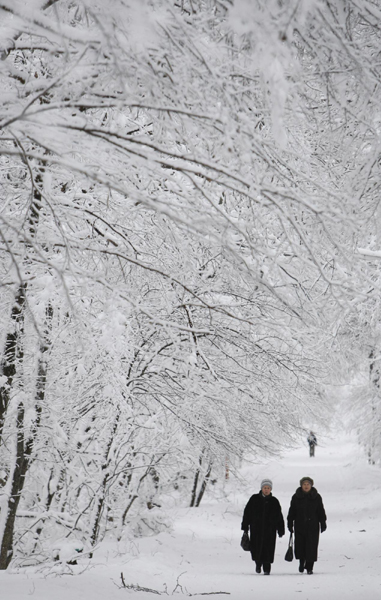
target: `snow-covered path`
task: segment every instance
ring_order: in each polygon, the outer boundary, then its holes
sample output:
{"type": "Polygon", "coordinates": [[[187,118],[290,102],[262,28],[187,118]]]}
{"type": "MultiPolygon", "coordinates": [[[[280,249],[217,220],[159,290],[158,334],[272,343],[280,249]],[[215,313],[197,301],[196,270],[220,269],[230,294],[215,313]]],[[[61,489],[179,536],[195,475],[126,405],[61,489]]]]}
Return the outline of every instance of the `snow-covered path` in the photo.
{"type": "Polygon", "coordinates": [[[336,599],[365,598],[375,600],[381,597],[381,472],[379,467],[370,467],[356,445],[344,438],[340,443],[327,439],[324,447],[317,447],[316,458],[309,458],[307,448],[302,448],[290,453],[277,464],[269,464],[267,470],[274,478],[274,493],[279,499],[286,517],[290,498],[296,487],[301,476],[308,475],[314,479],[315,486],[322,495],[328,518],[328,529],[320,538],[319,561],[315,564],[314,576],[300,575],[297,571],[298,561],[288,564],[283,559],[287,543],[284,539],[278,545],[276,562],[274,562],[272,575],[276,580],[267,585],[266,577],[258,576],[250,586],[250,592],[255,590],[271,599],[281,597],[285,599],[300,598],[311,600],[327,598],[336,599]]]}
{"type": "Polygon", "coordinates": [[[322,447],[318,446],[315,458],[310,458],[306,446],[286,455],[281,461],[271,462],[261,467],[245,467],[245,480],[254,482],[246,497],[237,492],[233,506],[225,506],[226,513],[214,514],[212,505],[208,516],[208,508],[204,505],[204,524],[211,523],[204,535],[210,539],[209,543],[197,543],[202,537],[202,517],[191,526],[197,537],[193,544],[197,549],[190,558],[192,543],[187,553],[192,569],[196,561],[199,565],[198,571],[194,573],[194,583],[187,585],[188,591],[199,590],[201,581],[209,580],[202,591],[229,591],[232,598],[239,600],[251,597],[254,593],[271,600],[301,598],[305,600],[365,598],[375,600],[381,598],[381,469],[369,466],[357,446],[346,439],[339,442],[327,439],[322,447]],[[299,479],[305,475],[311,476],[323,498],[328,518],[328,529],[320,538],[319,557],[313,576],[298,573],[296,559],[290,564],[283,559],[287,547],[288,535],[278,541],[275,560],[270,578],[255,574],[249,554],[236,550],[239,540],[239,527],[243,507],[250,494],[259,491],[259,483],[264,476],[272,477],[274,484],[273,494],[280,500],[285,518],[291,497],[298,485],[299,479]],[[217,537],[221,538],[219,545],[214,541],[217,537]]]}
{"type": "MultiPolygon", "coordinates": [[[[247,482],[247,490],[241,490],[233,478],[228,485],[227,497],[208,503],[208,496],[199,509],[177,509],[175,529],[171,532],[137,540],[124,547],[104,544],[88,569],[80,576],[65,575],[44,577],[30,568],[18,574],[0,573],[1,597],[7,600],[21,600],[33,598],[40,600],[109,600],[131,598],[146,600],[156,598],[159,594],[118,588],[121,571],[127,584],[136,584],[162,593],[182,597],[217,592],[230,593],[209,596],[218,599],[244,600],[254,597],[263,597],[269,600],[342,600],[357,599],[378,600],[381,596],[381,468],[369,465],[355,443],[345,438],[339,441],[326,438],[317,448],[316,457],[310,459],[306,446],[288,453],[280,460],[260,465],[247,465],[241,470],[247,482]],[[323,498],[328,518],[328,530],[320,537],[319,558],[312,576],[297,573],[298,562],[286,563],[283,558],[287,547],[288,535],[277,541],[277,551],[270,578],[255,573],[250,555],[240,550],[240,524],[243,507],[249,496],[258,491],[261,479],[266,476],[272,478],[274,483],[273,493],[280,501],[286,518],[290,499],[301,476],[310,475],[323,498]]],[[[84,566],[74,568],[82,571],[84,566]]]]}

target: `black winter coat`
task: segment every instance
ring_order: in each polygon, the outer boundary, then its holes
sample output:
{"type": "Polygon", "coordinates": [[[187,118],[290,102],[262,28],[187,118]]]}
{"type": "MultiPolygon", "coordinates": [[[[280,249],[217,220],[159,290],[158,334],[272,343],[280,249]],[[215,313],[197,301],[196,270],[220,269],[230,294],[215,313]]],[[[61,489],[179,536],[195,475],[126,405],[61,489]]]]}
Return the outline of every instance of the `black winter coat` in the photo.
{"type": "Polygon", "coordinates": [[[285,530],[284,521],[279,501],[271,494],[265,497],[261,492],[250,497],[244,511],[241,529],[247,531],[250,529],[250,548],[252,559],[259,562],[266,563],[273,563],[277,532],[280,537],[284,535],[285,530]]]}
{"type": "Polygon", "coordinates": [[[305,493],[300,486],[292,497],[287,519],[288,527],[290,531],[293,529],[295,533],[295,557],[310,562],[317,561],[317,554],[319,539],[319,523],[321,531],[326,530],[326,515],[323,504],[322,497],[313,486],[309,492],[305,493]]]}

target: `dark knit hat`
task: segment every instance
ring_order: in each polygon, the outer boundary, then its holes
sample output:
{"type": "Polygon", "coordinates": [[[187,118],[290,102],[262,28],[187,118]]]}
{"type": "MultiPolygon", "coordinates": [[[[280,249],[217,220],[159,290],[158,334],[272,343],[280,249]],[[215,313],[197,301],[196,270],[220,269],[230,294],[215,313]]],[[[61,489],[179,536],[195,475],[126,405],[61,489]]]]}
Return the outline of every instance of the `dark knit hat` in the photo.
{"type": "Polygon", "coordinates": [[[272,481],[269,479],[263,479],[261,483],[261,489],[265,486],[269,486],[272,490],[273,485],[272,481]]]}
{"type": "Polygon", "coordinates": [[[308,481],[311,485],[312,487],[314,484],[314,482],[312,478],[308,477],[302,477],[302,479],[300,481],[300,486],[302,486],[303,482],[308,481]]]}

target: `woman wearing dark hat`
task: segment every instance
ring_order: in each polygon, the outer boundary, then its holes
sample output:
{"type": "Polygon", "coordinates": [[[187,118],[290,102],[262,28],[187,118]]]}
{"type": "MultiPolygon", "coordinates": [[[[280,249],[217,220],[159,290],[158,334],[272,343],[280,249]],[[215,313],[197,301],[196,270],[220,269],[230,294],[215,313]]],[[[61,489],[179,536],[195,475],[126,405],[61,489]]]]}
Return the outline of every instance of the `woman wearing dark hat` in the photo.
{"type": "Polygon", "coordinates": [[[308,574],[312,574],[314,562],[317,561],[317,554],[319,539],[319,524],[321,533],[325,531],[327,526],[326,523],[327,518],[323,504],[322,498],[314,486],[314,481],[309,477],[303,477],[300,481],[300,486],[292,497],[287,519],[288,528],[291,533],[295,531],[295,556],[299,561],[299,572],[303,573],[305,568],[308,574]]]}
{"type": "Polygon", "coordinates": [[[274,560],[274,556],[276,541],[276,532],[280,538],[284,535],[285,530],[283,517],[280,504],[276,498],[272,496],[272,481],[269,479],[264,479],[261,483],[261,489],[259,493],[252,495],[247,504],[244,511],[241,529],[248,532],[250,528],[250,550],[252,559],[256,564],[256,572],[261,573],[262,566],[265,575],[269,575],[271,570],[271,565],[274,560]]]}

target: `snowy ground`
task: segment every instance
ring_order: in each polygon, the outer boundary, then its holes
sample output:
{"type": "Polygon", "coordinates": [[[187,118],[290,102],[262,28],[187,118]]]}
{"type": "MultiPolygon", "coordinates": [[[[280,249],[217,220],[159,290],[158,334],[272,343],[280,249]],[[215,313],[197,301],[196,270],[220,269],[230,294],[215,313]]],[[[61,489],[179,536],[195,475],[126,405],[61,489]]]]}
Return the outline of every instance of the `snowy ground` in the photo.
{"type": "Polygon", "coordinates": [[[121,571],[126,584],[134,584],[179,598],[189,596],[201,598],[208,593],[209,598],[239,600],[264,597],[268,600],[344,600],[355,599],[378,600],[381,596],[381,468],[368,465],[357,446],[345,437],[340,443],[326,437],[317,448],[316,457],[310,459],[306,446],[290,452],[280,460],[271,461],[264,465],[245,465],[241,471],[248,483],[246,491],[234,480],[230,481],[225,491],[228,499],[208,503],[208,496],[199,509],[177,509],[174,531],[149,538],[142,538],[124,547],[104,544],[87,568],[83,565],[73,568],[73,573],[65,575],[43,574],[30,567],[18,573],[0,572],[0,596],[6,600],[119,600],[128,599],[145,600],[157,598],[158,594],[121,588],[121,571]],[[288,510],[289,502],[301,476],[313,476],[316,487],[323,497],[328,518],[328,529],[320,538],[319,557],[313,576],[297,573],[298,562],[286,563],[283,558],[287,547],[288,535],[278,541],[275,560],[270,577],[256,574],[249,554],[242,551],[239,544],[242,510],[249,496],[258,491],[260,481],[265,476],[273,479],[274,485],[273,493],[280,500],[285,517],[288,510]],[[226,592],[223,594],[209,595],[213,592],[226,592]]]}

